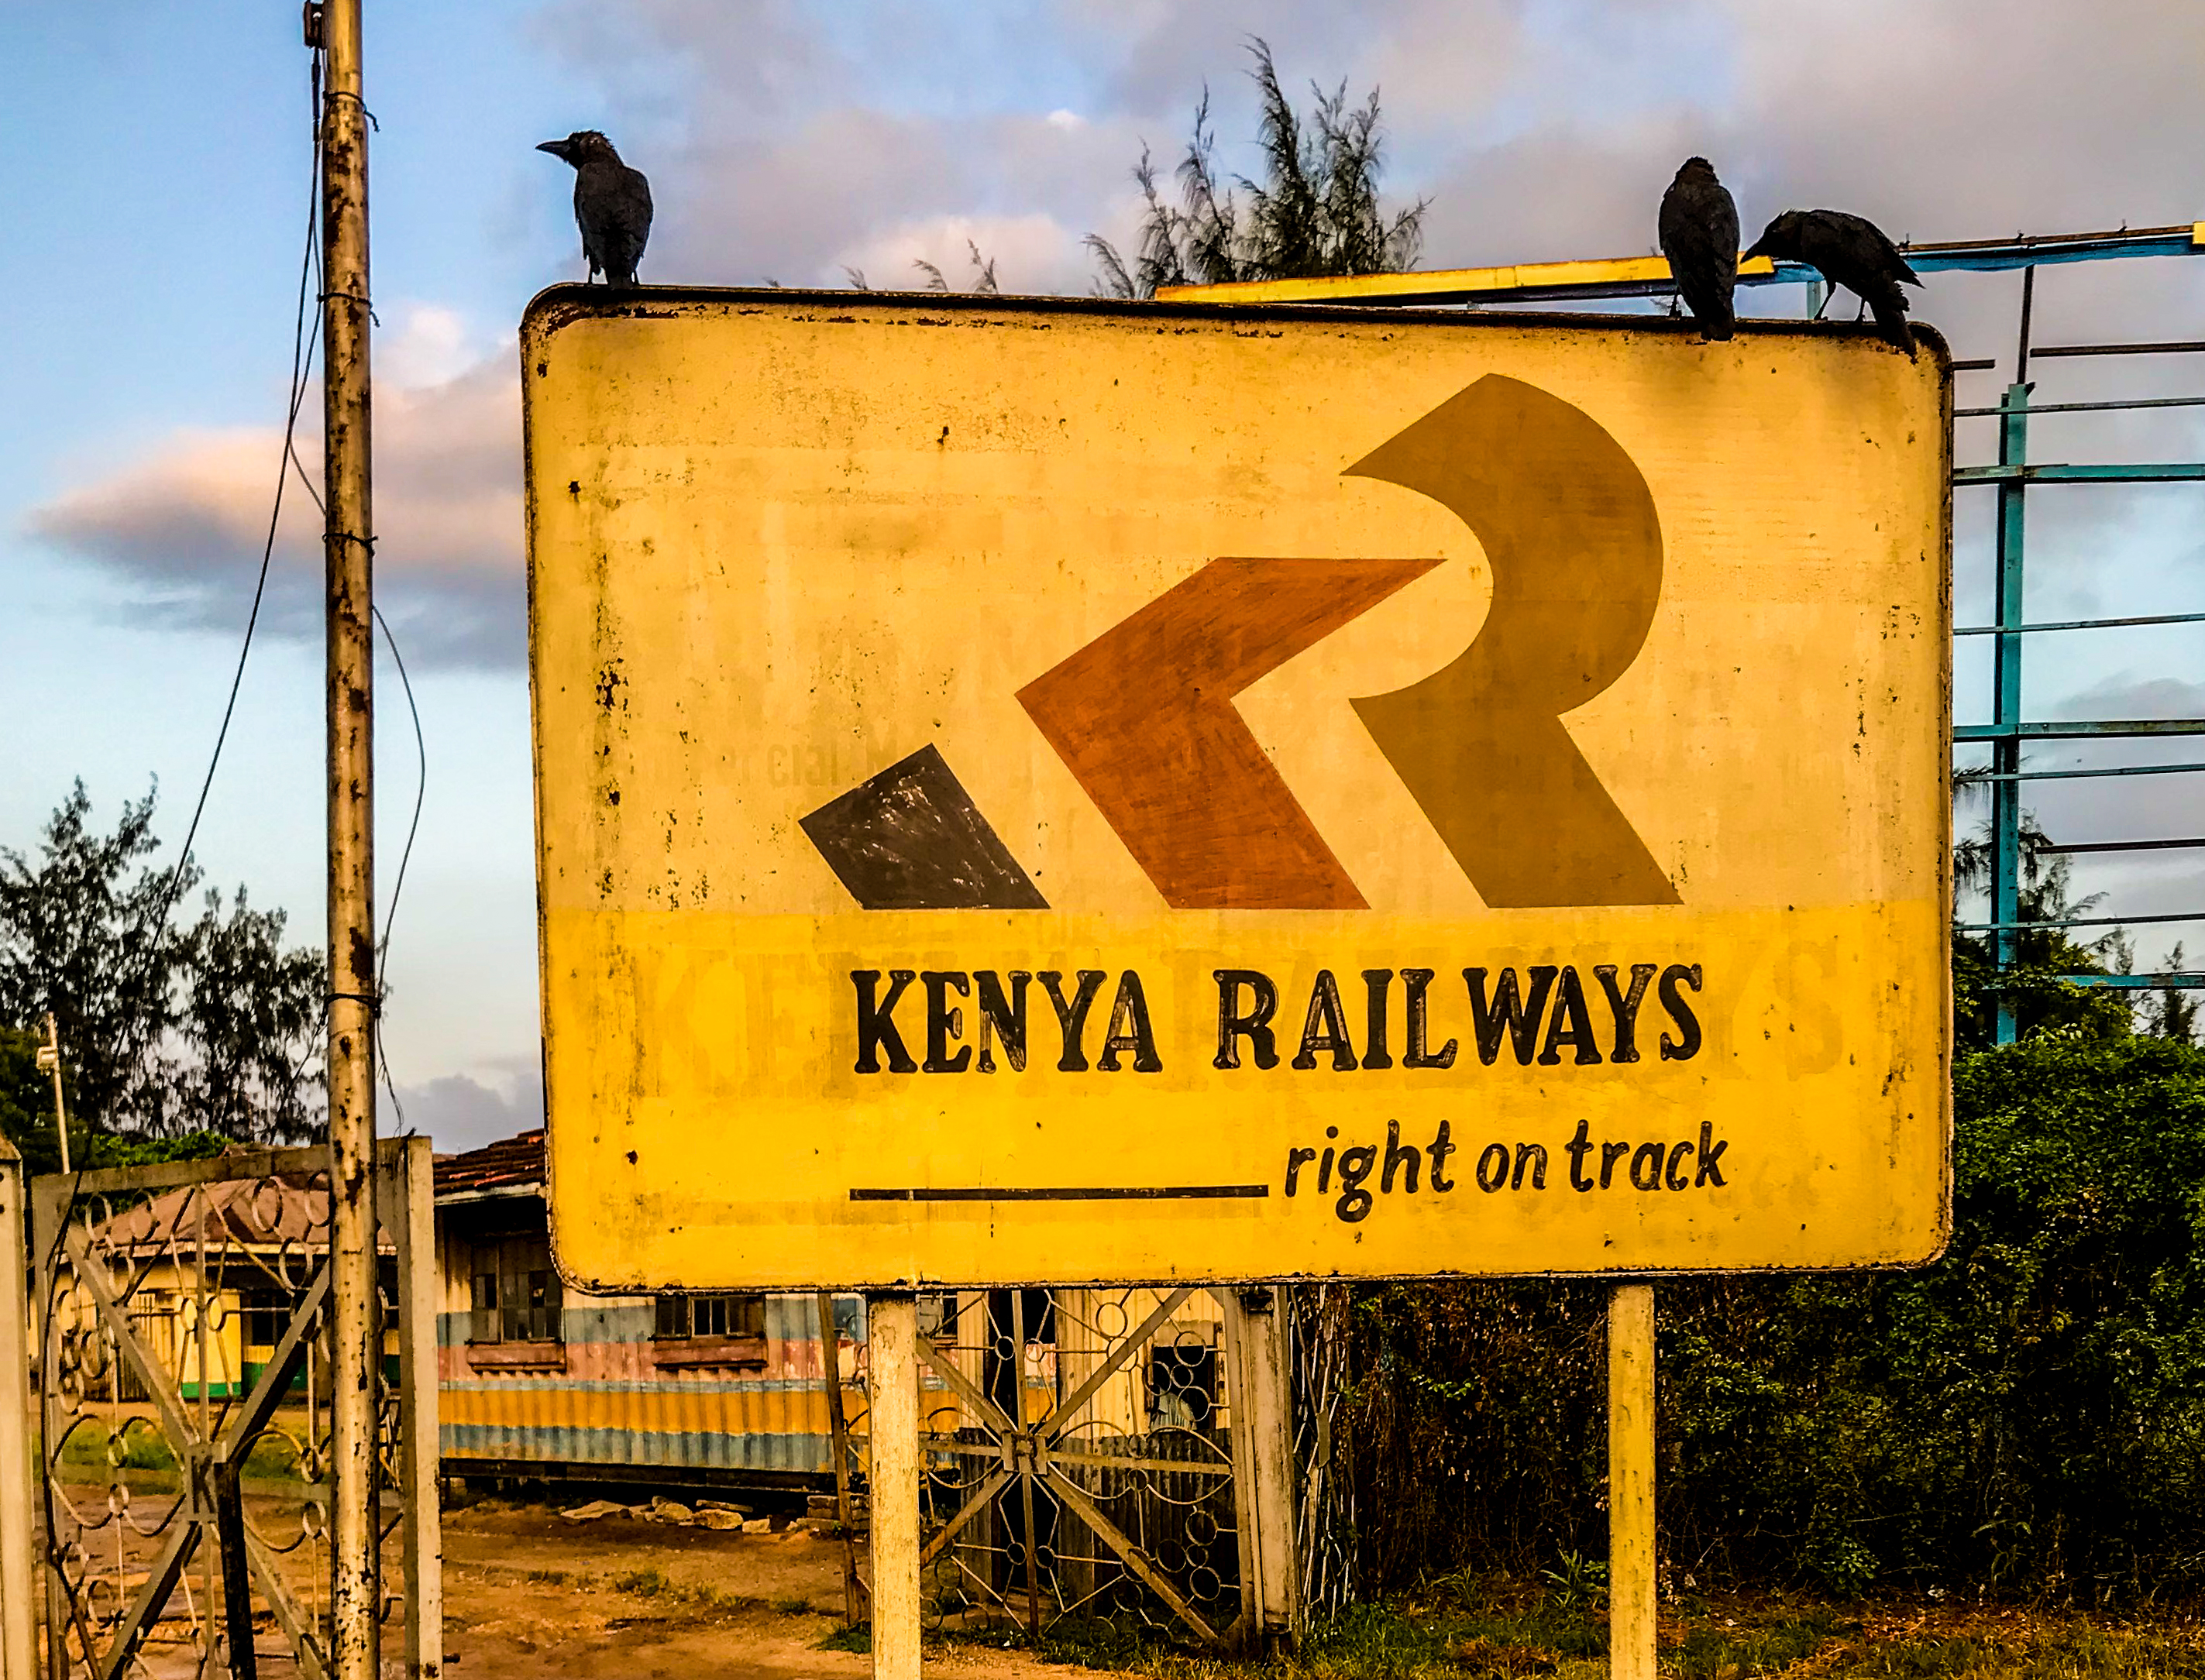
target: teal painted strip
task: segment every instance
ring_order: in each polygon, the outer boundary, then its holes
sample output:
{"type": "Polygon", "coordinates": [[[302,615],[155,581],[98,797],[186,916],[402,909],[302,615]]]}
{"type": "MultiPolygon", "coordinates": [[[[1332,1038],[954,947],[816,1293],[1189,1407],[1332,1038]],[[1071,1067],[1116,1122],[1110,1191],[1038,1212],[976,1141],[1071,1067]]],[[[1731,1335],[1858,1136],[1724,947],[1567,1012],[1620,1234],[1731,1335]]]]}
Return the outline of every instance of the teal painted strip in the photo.
{"type": "Polygon", "coordinates": [[[508,1428],[489,1425],[443,1424],[439,1430],[439,1451],[445,1457],[516,1459],[536,1463],[823,1472],[831,1470],[831,1446],[826,1435],[764,1434],[742,1435],[568,1428],[508,1428]]]}

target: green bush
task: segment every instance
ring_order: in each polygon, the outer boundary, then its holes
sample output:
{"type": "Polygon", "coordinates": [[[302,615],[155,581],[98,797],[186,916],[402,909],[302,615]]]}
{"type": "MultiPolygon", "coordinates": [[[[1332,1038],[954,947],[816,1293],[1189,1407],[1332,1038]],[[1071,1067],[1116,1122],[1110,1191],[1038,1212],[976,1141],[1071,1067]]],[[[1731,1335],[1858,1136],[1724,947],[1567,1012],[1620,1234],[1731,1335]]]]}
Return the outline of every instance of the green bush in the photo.
{"type": "MultiPolygon", "coordinates": [[[[1662,1285],[1659,1299],[1660,1522],[1673,1569],[1807,1582],[1843,1596],[1889,1582],[1995,1590],[2024,1583],[2095,1599],[2205,1584],[2205,1050],[2152,1037],[2094,1037],[2070,1030],[1962,1057],[1956,1072],[1954,1233],[1946,1256],[1918,1271],[1697,1280],[1662,1285]]],[[[1348,1437],[1364,1588],[1375,1591],[1466,1564],[1552,1568],[1565,1553],[1604,1554],[1602,1291],[1587,1284],[1373,1285],[1356,1300],[1348,1437]]]]}

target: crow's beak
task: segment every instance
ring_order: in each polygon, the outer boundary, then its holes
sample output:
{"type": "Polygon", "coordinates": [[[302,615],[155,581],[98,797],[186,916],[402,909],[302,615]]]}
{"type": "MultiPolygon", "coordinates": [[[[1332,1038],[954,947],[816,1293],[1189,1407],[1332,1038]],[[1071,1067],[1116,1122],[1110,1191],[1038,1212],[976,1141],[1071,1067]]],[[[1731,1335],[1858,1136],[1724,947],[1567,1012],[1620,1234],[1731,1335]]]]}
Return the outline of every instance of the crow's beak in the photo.
{"type": "Polygon", "coordinates": [[[564,161],[568,161],[568,142],[562,140],[538,143],[535,149],[549,153],[564,161]]]}
{"type": "Polygon", "coordinates": [[[1754,245],[1741,252],[1739,260],[1743,261],[1762,257],[1767,255],[1762,241],[1756,240],[1754,245]]]}

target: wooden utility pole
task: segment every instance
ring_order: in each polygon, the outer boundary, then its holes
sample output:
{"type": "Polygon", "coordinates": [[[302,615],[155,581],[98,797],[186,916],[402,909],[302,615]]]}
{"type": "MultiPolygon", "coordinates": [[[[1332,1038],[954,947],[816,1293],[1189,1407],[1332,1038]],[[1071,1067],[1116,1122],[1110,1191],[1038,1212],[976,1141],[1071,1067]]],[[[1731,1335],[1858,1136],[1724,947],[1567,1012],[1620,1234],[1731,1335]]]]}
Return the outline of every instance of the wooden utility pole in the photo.
{"type": "Polygon", "coordinates": [[[371,518],[367,113],[363,103],[361,0],[324,0],[308,13],[325,55],[320,127],[324,300],[329,1000],[327,1101],[330,1159],[332,1333],[331,1680],[379,1680],[379,1581],[374,1433],[379,1361],[373,1192],[375,1015],[377,1010],[373,899],[371,518]]]}
{"type": "Polygon", "coordinates": [[[63,1078],[56,1016],[51,1011],[45,1015],[46,1042],[37,1050],[35,1059],[38,1068],[51,1072],[53,1084],[61,1171],[67,1174],[73,1171],[65,1107],[63,1078]]]}

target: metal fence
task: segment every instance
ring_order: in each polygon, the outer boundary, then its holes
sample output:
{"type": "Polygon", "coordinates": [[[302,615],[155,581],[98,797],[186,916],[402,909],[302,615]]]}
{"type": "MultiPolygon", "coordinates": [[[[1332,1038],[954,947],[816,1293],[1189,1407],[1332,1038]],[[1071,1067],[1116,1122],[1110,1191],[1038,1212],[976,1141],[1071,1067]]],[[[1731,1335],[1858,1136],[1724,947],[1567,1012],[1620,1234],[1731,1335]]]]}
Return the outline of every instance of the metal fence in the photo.
{"type": "MultiPolygon", "coordinates": [[[[330,1204],[326,1150],[308,1148],[41,1178],[31,1184],[45,1550],[46,1680],[100,1680],[180,1669],[253,1678],[264,1659],[324,1680],[330,1646],[330,1204]]],[[[387,1546],[385,1620],[402,1622],[406,1674],[431,1680],[441,1672],[441,1573],[436,1457],[435,1250],[430,1143],[418,1137],[381,1145],[377,1178],[384,1362],[377,1380],[375,1529],[387,1546]]]]}

